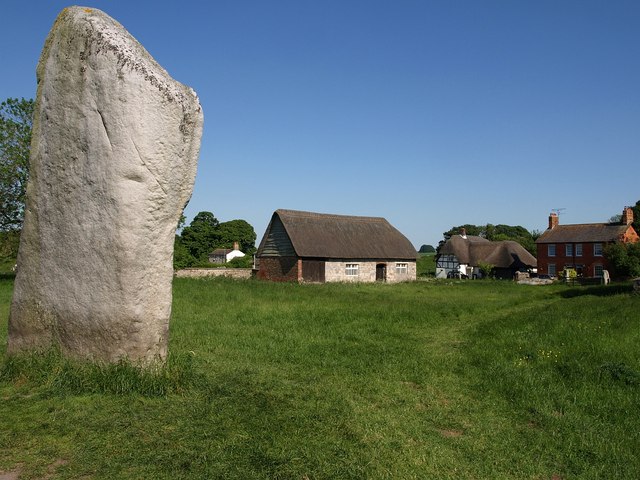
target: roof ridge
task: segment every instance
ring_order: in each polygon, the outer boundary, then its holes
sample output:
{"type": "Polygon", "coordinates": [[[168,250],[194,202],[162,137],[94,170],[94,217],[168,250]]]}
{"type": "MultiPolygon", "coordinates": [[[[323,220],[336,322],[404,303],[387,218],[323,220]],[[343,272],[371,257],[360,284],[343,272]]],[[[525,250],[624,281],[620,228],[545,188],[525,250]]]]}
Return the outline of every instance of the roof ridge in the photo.
{"type": "Polygon", "coordinates": [[[308,218],[335,218],[339,219],[360,220],[366,220],[370,221],[372,220],[388,222],[384,217],[364,216],[349,215],[339,214],[331,214],[305,211],[285,209],[277,209],[275,213],[300,217],[301,218],[305,217],[308,218]]]}

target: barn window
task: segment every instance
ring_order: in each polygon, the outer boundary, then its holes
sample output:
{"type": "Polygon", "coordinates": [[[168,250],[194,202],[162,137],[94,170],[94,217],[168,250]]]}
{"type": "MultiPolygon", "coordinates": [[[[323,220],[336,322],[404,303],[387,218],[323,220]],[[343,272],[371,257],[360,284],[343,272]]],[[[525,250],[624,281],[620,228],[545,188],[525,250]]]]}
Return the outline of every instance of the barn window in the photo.
{"type": "Polygon", "coordinates": [[[408,264],[406,263],[396,263],[396,274],[402,274],[406,275],[408,272],[408,264]]]}
{"type": "Polygon", "coordinates": [[[359,272],[359,264],[346,264],[345,274],[348,276],[357,276],[359,272]]]}

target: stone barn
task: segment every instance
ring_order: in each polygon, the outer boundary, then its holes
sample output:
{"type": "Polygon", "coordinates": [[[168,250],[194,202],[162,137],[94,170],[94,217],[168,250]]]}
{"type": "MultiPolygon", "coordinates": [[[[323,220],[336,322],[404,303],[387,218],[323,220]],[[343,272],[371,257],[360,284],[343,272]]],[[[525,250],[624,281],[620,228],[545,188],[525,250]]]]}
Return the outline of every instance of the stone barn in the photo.
{"type": "Polygon", "coordinates": [[[257,277],[263,280],[309,282],[393,282],[416,280],[416,250],[409,240],[385,219],[378,217],[366,217],[326,214],[278,209],[273,215],[257,251],[257,277]]]}

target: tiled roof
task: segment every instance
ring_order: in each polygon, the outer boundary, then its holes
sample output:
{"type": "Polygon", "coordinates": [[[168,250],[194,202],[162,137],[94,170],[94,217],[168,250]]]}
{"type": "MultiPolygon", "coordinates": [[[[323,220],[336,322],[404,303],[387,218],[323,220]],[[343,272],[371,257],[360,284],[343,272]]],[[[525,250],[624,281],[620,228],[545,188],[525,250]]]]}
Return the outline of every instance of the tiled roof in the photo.
{"type": "Polygon", "coordinates": [[[536,241],[536,243],[559,243],[576,242],[580,243],[616,241],[622,237],[630,227],[629,225],[601,223],[595,224],[586,224],[558,225],[551,229],[547,229],[536,241]]]}

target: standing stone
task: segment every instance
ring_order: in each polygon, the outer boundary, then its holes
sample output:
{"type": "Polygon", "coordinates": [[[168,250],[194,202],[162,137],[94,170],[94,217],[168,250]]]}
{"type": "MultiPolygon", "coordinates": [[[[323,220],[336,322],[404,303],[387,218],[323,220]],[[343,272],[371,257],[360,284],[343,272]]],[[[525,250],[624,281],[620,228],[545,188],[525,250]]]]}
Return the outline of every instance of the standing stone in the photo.
{"type": "Polygon", "coordinates": [[[173,278],[172,259],[176,225],[193,189],[204,117],[195,91],[174,80],[122,26],[100,10],[73,6],[61,12],[48,36],[37,69],[38,84],[25,217],[18,258],[18,268],[10,314],[8,351],[37,350],[57,346],[68,356],[113,362],[123,357],[143,362],[166,358],[173,278]]]}

